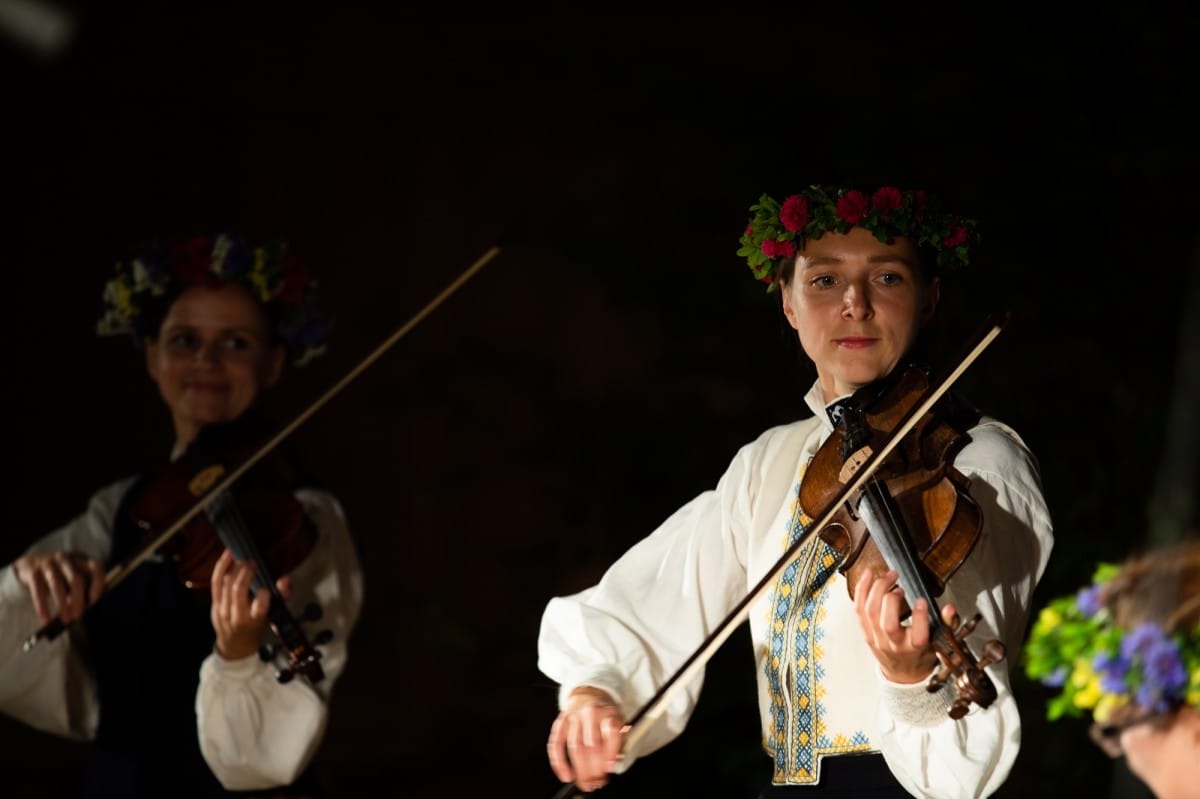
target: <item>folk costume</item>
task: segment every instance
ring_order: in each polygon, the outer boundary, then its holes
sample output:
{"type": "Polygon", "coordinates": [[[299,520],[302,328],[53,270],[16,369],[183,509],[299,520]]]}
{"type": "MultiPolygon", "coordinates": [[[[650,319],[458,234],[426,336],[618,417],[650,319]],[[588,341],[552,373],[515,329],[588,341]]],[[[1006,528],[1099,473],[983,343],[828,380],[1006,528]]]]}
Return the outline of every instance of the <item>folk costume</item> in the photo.
{"type": "MultiPolygon", "coordinates": [[[[626,719],[634,715],[776,563],[801,532],[805,514],[796,504],[806,465],[833,428],[816,385],[805,398],[813,417],[766,431],[739,451],[715,487],[696,496],[613,564],[597,585],[573,595],[551,599],[545,611],[539,641],[539,669],[560,684],[562,698],[580,684],[602,688],[616,698],[626,719]]],[[[906,790],[921,797],[983,797],[995,791],[1006,777],[1019,749],[1020,724],[1004,661],[990,668],[999,696],[988,709],[975,708],[958,721],[948,718],[953,689],[929,693],[924,683],[902,685],[886,682],[861,637],[847,587],[829,548],[815,536],[772,589],[749,610],[764,748],[774,761],[773,783],[811,785],[820,782],[822,761],[831,757],[880,752],[906,790]]],[[[1033,593],[1052,548],[1052,531],[1035,460],[1012,428],[986,417],[969,431],[971,439],[953,461],[971,483],[971,496],[980,504],[985,523],[979,541],[938,602],[980,612],[979,639],[999,638],[1011,653],[1019,651],[1033,593]]],[[[702,680],[695,681],[623,759],[622,769],[681,734],[698,700],[702,680]]]]}
{"type": "MultiPolygon", "coordinates": [[[[52,638],[30,638],[42,630],[30,590],[18,579],[13,564],[0,569],[0,712],[48,733],[92,742],[85,779],[86,797],[211,799],[236,795],[265,799],[288,796],[315,799],[322,794],[311,765],[326,728],[331,692],[346,664],[348,639],[358,619],[363,599],[363,573],[343,508],[336,496],[295,469],[276,489],[292,515],[303,517],[312,536],[284,569],[292,581],[287,614],[272,615],[272,622],[292,617],[286,642],[268,625],[260,656],[227,661],[216,652],[210,593],[189,587],[179,562],[171,555],[173,539],[122,574],[79,621],[52,638]],[[305,635],[316,663],[293,663],[294,632],[305,635]]],[[[171,304],[190,287],[241,284],[263,308],[276,344],[283,345],[292,364],[299,367],[323,352],[329,327],[317,309],[316,279],[289,255],[282,241],[255,247],[233,234],[150,244],[120,262],[103,290],[99,335],[130,334],[136,347],[157,336],[171,304]]],[[[145,550],[166,527],[143,531],[133,498],[156,494],[162,469],[198,452],[206,457],[242,452],[254,441],[266,441],[257,407],[250,406],[232,420],[206,425],[188,442],[177,442],[169,460],[118,480],[95,492],[83,512],[29,547],[24,554],[77,553],[103,564],[108,574],[145,550]]],[[[227,543],[214,526],[204,543],[219,554],[227,543]]],[[[244,333],[236,328],[220,345],[244,350],[244,333]]],[[[269,530],[242,530],[249,539],[270,538],[269,530]]],[[[253,552],[247,547],[235,557],[246,561],[253,552]]],[[[236,498],[241,482],[227,489],[236,498]]]]}
{"type": "MultiPolygon", "coordinates": [[[[953,684],[929,692],[926,681],[903,685],[888,681],[863,637],[837,551],[813,534],[748,609],[763,745],[773,764],[767,796],[782,792],[854,796],[911,795],[928,799],[974,799],[994,793],[1007,777],[1019,750],[1021,726],[1009,679],[1010,661],[1018,657],[1034,591],[1045,569],[1053,543],[1052,524],[1042,494],[1038,463],[1017,433],[1002,421],[976,413],[964,426],[968,440],[953,456],[953,467],[969,481],[969,494],[979,507],[983,525],[967,558],[951,577],[938,603],[981,618],[967,644],[997,639],[1006,646],[1009,657],[987,667],[998,694],[988,707],[973,706],[960,718],[952,718],[953,684]]],[[[696,496],[620,557],[593,587],[548,600],[538,639],[539,669],[560,685],[560,708],[566,710],[571,691],[584,685],[601,689],[615,701],[624,720],[633,719],[776,567],[823,509],[800,507],[801,486],[812,459],[834,431],[844,396],[828,402],[818,379],[804,398],[812,416],[768,429],[738,451],[714,487],[696,496]]],[[[872,193],[812,186],[779,202],[764,194],[755,206],[738,249],[757,278],[773,289],[809,239],[862,227],[884,242],[903,235],[925,254],[935,274],[965,265],[975,223],[940,211],[923,192],[884,187],[872,193]]],[[[703,672],[668,698],[662,714],[621,755],[618,772],[681,734],[695,708],[703,682],[703,672]]]]}

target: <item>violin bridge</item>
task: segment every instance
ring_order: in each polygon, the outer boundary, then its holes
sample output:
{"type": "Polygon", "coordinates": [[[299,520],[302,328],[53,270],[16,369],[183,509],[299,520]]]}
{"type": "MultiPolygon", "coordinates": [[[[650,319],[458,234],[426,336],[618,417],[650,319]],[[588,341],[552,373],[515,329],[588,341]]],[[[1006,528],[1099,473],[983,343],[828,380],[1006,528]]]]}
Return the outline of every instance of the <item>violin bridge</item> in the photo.
{"type": "Polygon", "coordinates": [[[872,456],[873,452],[870,446],[864,446],[846,458],[839,473],[839,481],[843,484],[849,483],[852,477],[867,460],[872,456]]]}

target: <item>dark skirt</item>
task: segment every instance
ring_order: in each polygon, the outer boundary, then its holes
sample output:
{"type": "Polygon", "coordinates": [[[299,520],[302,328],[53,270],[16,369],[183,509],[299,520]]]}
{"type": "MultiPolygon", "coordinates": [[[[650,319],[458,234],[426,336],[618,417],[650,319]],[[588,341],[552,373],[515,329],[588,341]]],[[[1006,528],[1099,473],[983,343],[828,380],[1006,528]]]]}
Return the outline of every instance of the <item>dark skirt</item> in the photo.
{"type": "Polygon", "coordinates": [[[892,774],[881,754],[847,755],[826,758],[822,761],[820,782],[816,785],[769,785],[759,795],[759,799],[801,799],[818,796],[825,798],[838,797],[845,799],[911,799],[911,795],[900,784],[892,774]]]}

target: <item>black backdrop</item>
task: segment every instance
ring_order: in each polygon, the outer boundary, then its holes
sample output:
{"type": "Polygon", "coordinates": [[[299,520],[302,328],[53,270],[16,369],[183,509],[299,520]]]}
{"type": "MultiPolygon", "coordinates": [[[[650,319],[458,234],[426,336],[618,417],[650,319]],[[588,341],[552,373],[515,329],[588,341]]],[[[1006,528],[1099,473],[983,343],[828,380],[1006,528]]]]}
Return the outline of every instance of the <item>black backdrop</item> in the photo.
{"type": "MultiPolygon", "coordinates": [[[[1059,540],[1039,596],[1074,590],[1095,562],[1142,544],[1175,375],[1185,284],[1195,245],[1197,160],[1192,135],[1195,17],[1137,8],[1046,21],[1022,8],[938,14],[766,12],[755,7],[671,15],[564,16],[520,10],[383,12],[364,6],[147,6],[115,1],[66,5],[78,27],[59,52],[39,52],[11,38],[0,55],[5,88],[3,132],[3,432],[10,458],[1,562],[80,509],[90,491],[156,455],[168,425],[128,342],[93,336],[99,289],[124,246],[148,236],[235,227],[253,236],[282,234],[319,272],[338,326],[328,355],[290,376],[291,391],[274,399],[280,420],[297,415],[494,245],[501,253],[300,428],[294,442],[347,504],[364,557],[368,599],[318,763],[337,796],[361,796],[379,782],[413,798],[463,791],[548,798],[557,786],[543,758],[555,690],[536,670],[535,631],[547,598],[587,586],[617,554],[717,478],[736,449],[767,426],[794,418],[811,377],[784,336],[776,309],[734,252],[751,202],[816,181],[875,180],[932,188],[980,219],[984,238],[975,266],[950,291],[947,340],[966,339],[992,311],[1012,311],[1011,324],[960,382],[974,401],[1017,427],[1039,456],[1059,540]]],[[[714,658],[699,713],[682,737],[605,791],[637,797],[662,787],[749,797],[768,772],[758,742],[748,639],[739,631],[714,658]]],[[[1005,796],[1103,791],[1114,773],[1074,723],[1044,724],[1040,689],[1021,681],[1027,739],[1005,796]]],[[[69,797],[83,749],[0,719],[0,746],[6,797],[69,797]]]]}

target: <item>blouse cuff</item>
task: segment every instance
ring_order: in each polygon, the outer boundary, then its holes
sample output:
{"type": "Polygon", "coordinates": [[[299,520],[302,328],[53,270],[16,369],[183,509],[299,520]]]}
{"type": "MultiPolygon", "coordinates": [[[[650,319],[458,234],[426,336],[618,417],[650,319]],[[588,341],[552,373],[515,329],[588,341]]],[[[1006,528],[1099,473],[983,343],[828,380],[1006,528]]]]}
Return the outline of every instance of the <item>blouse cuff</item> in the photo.
{"type": "Polygon", "coordinates": [[[264,666],[257,654],[234,660],[226,659],[214,651],[204,661],[201,668],[202,674],[206,672],[217,677],[245,681],[250,679],[264,666]]]}
{"type": "Polygon", "coordinates": [[[0,599],[4,599],[8,602],[15,602],[27,596],[27,592],[15,575],[15,569],[11,563],[7,566],[0,568],[0,599]]]}
{"type": "Polygon", "coordinates": [[[621,708],[623,679],[616,671],[609,669],[602,669],[585,675],[575,679],[566,681],[560,686],[558,698],[560,710],[566,709],[571,691],[581,687],[590,687],[599,689],[609,694],[617,706],[621,708]]]}
{"type": "Polygon", "coordinates": [[[937,725],[949,718],[949,712],[955,699],[953,685],[947,684],[934,693],[927,690],[927,681],[910,684],[894,683],[880,675],[881,695],[882,703],[892,716],[914,726],[928,727],[937,725]]]}

